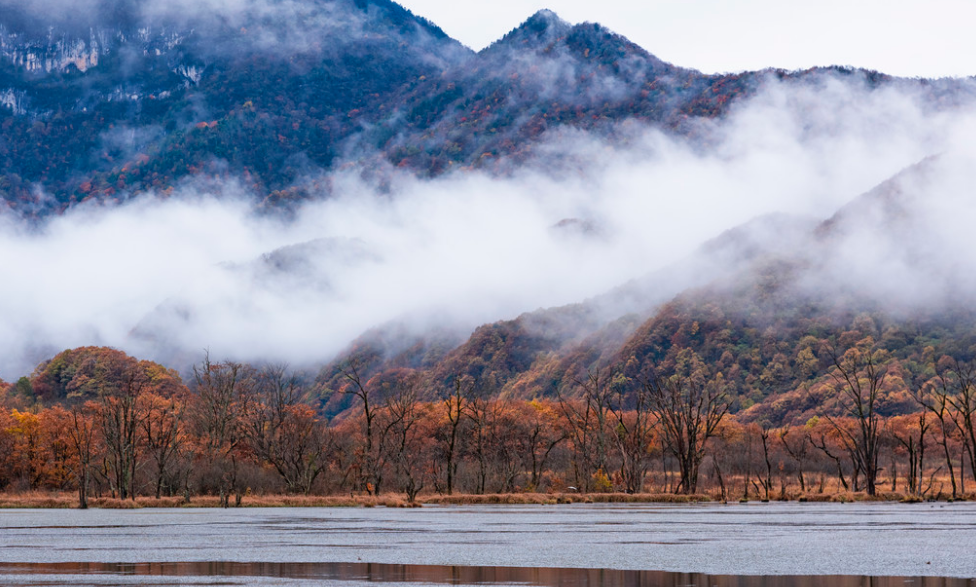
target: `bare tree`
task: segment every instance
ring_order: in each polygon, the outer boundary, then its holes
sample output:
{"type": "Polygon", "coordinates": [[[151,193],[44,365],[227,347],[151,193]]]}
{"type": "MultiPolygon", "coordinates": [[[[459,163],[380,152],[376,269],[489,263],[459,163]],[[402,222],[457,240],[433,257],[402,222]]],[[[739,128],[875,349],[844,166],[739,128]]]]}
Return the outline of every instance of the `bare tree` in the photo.
{"type": "Polygon", "coordinates": [[[468,403],[469,408],[467,414],[472,426],[472,437],[469,446],[470,450],[478,464],[477,482],[475,492],[479,494],[484,494],[486,489],[491,457],[498,439],[495,433],[498,408],[498,401],[489,398],[486,394],[472,393],[468,403]]]}
{"type": "Polygon", "coordinates": [[[680,472],[680,481],[675,490],[676,493],[694,494],[697,490],[700,466],[706,454],[706,443],[716,432],[730,405],[730,400],[721,381],[705,382],[701,376],[684,377],[676,375],[666,378],[656,378],[643,383],[653,408],[657,415],[663,436],[665,448],[677,459],[680,472]]]}
{"type": "Polygon", "coordinates": [[[756,475],[764,496],[764,500],[768,501],[770,498],[770,493],[772,486],[772,465],[770,455],[771,442],[770,440],[771,428],[765,423],[754,425],[754,429],[760,441],[764,464],[764,475],[756,475]]]}
{"type": "Polygon", "coordinates": [[[529,404],[531,414],[526,420],[529,427],[530,481],[530,486],[537,491],[542,479],[542,475],[553,452],[558,446],[568,439],[569,435],[553,406],[533,401],[529,404]]]}
{"type": "Polygon", "coordinates": [[[591,457],[592,466],[590,470],[608,473],[608,455],[610,447],[610,422],[612,415],[612,406],[614,393],[612,384],[616,373],[615,367],[611,365],[586,370],[585,376],[574,379],[576,385],[581,391],[584,402],[589,405],[593,418],[593,453],[591,457]]]}
{"type": "Polygon", "coordinates": [[[389,435],[391,460],[395,465],[402,489],[407,496],[408,502],[413,503],[425,484],[425,468],[427,456],[423,446],[423,436],[418,430],[423,414],[421,403],[418,398],[417,379],[415,374],[407,374],[397,378],[393,385],[393,391],[388,395],[385,410],[388,414],[387,430],[389,435]]]}
{"type": "Polygon", "coordinates": [[[811,434],[810,438],[811,444],[834,462],[835,464],[839,481],[844,490],[848,490],[849,486],[844,474],[842,459],[837,452],[835,448],[830,445],[828,437],[825,433],[821,432],[815,436],[811,434]]]}
{"type": "Polygon", "coordinates": [[[334,445],[333,437],[311,407],[303,404],[295,404],[285,408],[285,414],[275,432],[275,438],[267,459],[282,478],[288,492],[309,495],[316,480],[329,466],[328,458],[334,445]]]}
{"type": "Polygon", "coordinates": [[[809,434],[801,432],[796,440],[790,440],[790,436],[792,429],[789,425],[779,430],[778,437],[780,442],[791,459],[796,463],[798,480],[800,484],[801,493],[806,491],[806,483],[804,475],[804,471],[810,446],[810,438],[809,434]]]}
{"type": "Polygon", "coordinates": [[[937,437],[937,443],[941,446],[950,480],[953,499],[958,496],[958,490],[955,469],[949,445],[955,426],[950,398],[953,394],[957,383],[954,369],[955,363],[950,357],[944,357],[934,365],[935,371],[935,377],[929,381],[918,383],[913,383],[913,396],[916,402],[935,417],[938,422],[938,428],[940,433],[937,437]]]}
{"type": "Polygon", "coordinates": [[[863,472],[868,495],[875,495],[882,435],[884,424],[878,410],[881,389],[887,377],[886,356],[883,351],[873,351],[873,342],[868,339],[866,344],[851,348],[840,356],[832,346],[824,346],[835,367],[829,373],[837,385],[839,402],[845,412],[854,419],[855,425],[852,429],[842,425],[829,415],[824,415],[838,433],[846,450],[850,453],[856,471],[863,472]]]}
{"type": "Polygon", "coordinates": [[[924,493],[923,480],[925,461],[926,434],[931,426],[931,422],[927,420],[928,411],[923,411],[914,415],[914,428],[906,426],[906,429],[901,431],[896,429],[892,431],[892,436],[906,450],[908,461],[907,487],[910,494],[916,497],[921,497],[924,493]]]}
{"type": "MultiPolygon", "coordinates": [[[[956,361],[952,361],[951,369],[955,372],[956,386],[955,392],[946,398],[953,409],[952,414],[954,423],[962,438],[964,451],[969,457],[970,470],[976,475],[976,365],[956,361]]],[[[960,467],[960,486],[964,485],[965,467],[961,462],[960,467]]]]}
{"type": "Polygon", "coordinates": [[[560,394],[559,399],[560,407],[569,423],[573,441],[574,455],[574,469],[577,485],[585,491],[590,491],[594,474],[607,472],[610,430],[609,426],[612,416],[612,400],[613,390],[611,384],[616,374],[615,366],[607,366],[588,369],[584,375],[574,378],[575,387],[579,392],[580,400],[569,400],[560,394]]]}
{"type": "Polygon", "coordinates": [[[377,418],[380,406],[376,399],[377,392],[366,377],[370,363],[352,359],[340,366],[338,371],[347,382],[338,392],[358,398],[363,408],[363,445],[358,464],[361,488],[369,494],[378,495],[381,489],[384,452],[382,438],[377,438],[377,418]]]}
{"type": "Polygon", "coordinates": [[[459,375],[455,375],[453,391],[442,403],[446,413],[448,424],[448,428],[444,446],[444,452],[446,472],[446,495],[453,495],[454,481],[457,475],[459,447],[459,432],[468,408],[466,398],[468,394],[467,388],[471,386],[471,382],[464,379],[459,375]]]}
{"type": "Polygon", "coordinates": [[[616,440],[621,459],[620,475],[626,492],[631,494],[640,492],[643,486],[645,477],[650,466],[651,444],[653,437],[653,415],[651,409],[652,402],[646,386],[639,386],[632,395],[633,405],[627,405],[624,401],[624,393],[622,388],[617,391],[618,400],[613,411],[616,422],[616,440]]]}

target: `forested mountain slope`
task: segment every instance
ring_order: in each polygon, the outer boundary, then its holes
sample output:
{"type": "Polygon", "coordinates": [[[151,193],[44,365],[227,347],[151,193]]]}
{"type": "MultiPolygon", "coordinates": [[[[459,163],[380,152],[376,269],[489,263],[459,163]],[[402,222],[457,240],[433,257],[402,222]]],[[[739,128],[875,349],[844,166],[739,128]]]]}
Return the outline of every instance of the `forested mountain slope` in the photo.
{"type": "Polygon", "coordinates": [[[723,116],[738,99],[754,95],[769,79],[816,85],[832,75],[863,77],[869,87],[911,86],[928,93],[933,108],[947,108],[972,96],[969,86],[957,80],[899,80],[875,73],[833,68],[792,73],[777,71],[708,75],[671,65],[597,24],[570,25],[548,10],[540,12],[479,54],[466,49],[434,25],[387,0],[298,0],[251,4],[233,11],[215,2],[153,3],[136,0],[92,0],[61,11],[46,11],[25,1],[6,0],[0,9],[0,195],[7,206],[27,216],[43,216],[86,200],[112,202],[148,192],[164,195],[191,177],[217,178],[207,186],[218,191],[228,179],[247,190],[253,199],[270,207],[332,194],[332,185],[325,173],[347,164],[393,164],[425,177],[472,166],[501,172],[531,161],[540,136],[562,128],[586,129],[612,140],[626,140],[629,133],[617,126],[627,121],[657,127],[693,141],[709,141],[707,128],[695,122],[723,116]]]}
{"type": "MultiPolygon", "coordinates": [[[[976,316],[968,255],[956,240],[964,235],[944,223],[943,212],[961,194],[941,183],[951,170],[970,165],[968,160],[944,156],[922,161],[861,196],[824,221],[782,216],[762,217],[717,237],[676,267],[647,276],[606,295],[572,306],[539,311],[480,327],[459,347],[411,368],[423,370],[429,395],[446,395],[458,376],[479,382],[489,394],[523,399],[578,397],[589,374],[608,372],[626,389],[661,376],[698,377],[719,385],[732,398],[731,411],[747,421],[757,419],[776,425],[801,424],[826,410],[838,410],[836,381],[828,375],[840,353],[859,345],[880,353],[889,374],[877,408],[887,416],[919,409],[912,396],[934,373],[936,360],[945,355],[964,362],[976,358],[976,316]]],[[[351,365],[366,367],[365,375],[382,380],[392,367],[383,351],[368,341],[362,341],[321,373],[319,383],[326,411],[341,408],[342,373],[351,365]]]]}

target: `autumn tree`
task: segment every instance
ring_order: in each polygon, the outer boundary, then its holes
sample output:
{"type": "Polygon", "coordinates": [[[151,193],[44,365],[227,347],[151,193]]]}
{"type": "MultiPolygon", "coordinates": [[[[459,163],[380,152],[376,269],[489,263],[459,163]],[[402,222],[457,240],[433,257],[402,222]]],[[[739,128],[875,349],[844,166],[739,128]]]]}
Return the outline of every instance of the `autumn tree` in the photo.
{"type": "Polygon", "coordinates": [[[113,354],[102,361],[96,372],[98,393],[98,398],[95,402],[95,419],[105,446],[112,477],[112,487],[120,499],[135,499],[134,482],[140,439],[141,415],[137,407],[138,398],[148,387],[149,381],[144,370],[138,361],[128,356],[113,354]]]}
{"type": "MultiPolygon", "coordinates": [[[[147,361],[139,361],[118,350],[104,347],[82,347],[62,352],[39,365],[25,387],[29,386],[32,394],[42,401],[52,403],[62,402],[72,408],[91,401],[91,414],[100,441],[104,446],[102,471],[114,494],[122,498],[134,498],[136,469],[140,461],[140,451],[143,445],[142,410],[138,404],[142,395],[151,392],[162,397],[169,397],[183,387],[178,375],[160,365],[147,361]]],[[[67,438],[59,440],[52,438],[51,449],[53,462],[64,460],[59,454],[71,444],[67,438]]],[[[68,466],[59,468],[67,473],[68,466]]],[[[64,477],[60,484],[68,482],[64,477]]]]}
{"type": "Polygon", "coordinates": [[[185,417],[187,398],[179,396],[163,397],[154,393],[146,393],[139,399],[140,421],[145,453],[152,462],[154,479],[155,497],[160,499],[164,485],[168,486],[171,491],[176,489],[180,475],[173,475],[171,469],[184,450],[187,444],[187,435],[185,429],[185,417]]]}
{"type": "Polygon", "coordinates": [[[42,473],[42,482],[44,487],[60,491],[66,491],[74,485],[77,467],[75,463],[76,458],[63,416],[64,409],[59,406],[54,406],[39,412],[45,464],[42,473]]]}
{"type": "Polygon", "coordinates": [[[227,507],[231,493],[235,494],[239,506],[244,490],[239,484],[240,451],[245,439],[241,416],[243,407],[249,399],[253,383],[250,369],[244,365],[234,362],[213,363],[208,352],[201,363],[193,367],[193,388],[195,403],[192,415],[193,426],[197,439],[200,456],[206,468],[205,474],[210,478],[205,484],[219,495],[222,506],[227,507]]]}
{"type": "Polygon", "coordinates": [[[78,459],[78,485],[79,509],[87,509],[91,478],[91,467],[96,454],[97,441],[96,436],[96,428],[93,413],[96,408],[90,403],[83,405],[76,405],[72,407],[68,424],[68,429],[72,444],[78,459]]]}
{"type": "Polygon", "coordinates": [[[287,492],[309,494],[315,481],[328,465],[327,457],[331,446],[330,434],[310,406],[303,403],[305,388],[301,374],[289,372],[285,365],[267,365],[258,370],[254,375],[253,393],[245,408],[244,427],[249,446],[258,458],[272,465],[283,481],[287,492]]]}
{"type": "Polygon", "coordinates": [[[528,445],[530,480],[529,485],[534,491],[539,489],[543,473],[546,469],[554,450],[570,437],[563,420],[552,402],[534,400],[527,403],[524,413],[523,421],[528,431],[528,445]]]}
{"type": "Polygon", "coordinates": [[[71,482],[78,491],[78,509],[87,509],[91,483],[91,470],[99,449],[98,428],[95,417],[97,408],[94,402],[88,402],[84,404],[76,403],[68,409],[61,406],[54,406],[43,411],[43,416],[46,426],[58,429],[54,443],[64,445],[59,449],[63,451],[64,482],[60,488],[65,490],[71,482]]]}
{"type": "Polygon", "coordinates": [[[6,431],[12,436],[14,472],[22,478],[28,490],[36,489],[40,484],[42,478],[45,462],[41,434],[41,418],[37,413],[15,410],[10,411],[11,420],[6,431]]]}
{"type": "Polygon", "coordinates": [[[14,479],[14,471],[15,447],[16,441],[13,430],[14,424],[14,420],[11,412],[4,409],[0,408],[0,490],[5,489],[14,479]]]}

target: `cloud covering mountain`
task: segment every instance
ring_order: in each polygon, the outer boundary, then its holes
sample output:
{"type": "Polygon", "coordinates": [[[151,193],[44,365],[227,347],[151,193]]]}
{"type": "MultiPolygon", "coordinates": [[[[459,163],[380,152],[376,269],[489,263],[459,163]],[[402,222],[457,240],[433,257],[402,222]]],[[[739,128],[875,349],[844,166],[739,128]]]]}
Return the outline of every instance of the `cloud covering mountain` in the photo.
{"type": "MultiPolygon", "coordinates": [[[[213,48],[247,45],[248,51],[229,58],[184,40],[156,56],[152,39],[131,45],[134,62],[109,49],[93,67],[32,72],[7,54],[3,79],[19,106],[5,113],[3,194],[11,209],[0,217],[0,263],[8,277],[0,307],[0,375],[13,379],[62,348],[99,343],[183,367],[196,361],[205,347],[217,356],[313,365],[329,361],[366,330],[396,322],[413,335],[445,330],[459,343],[481,324],[590,299],[601,308],[588,333],[630,312],[644,316],[686,289],[736,279],[772,254],[800,267],[794,286],[825,298],[862,298],[903,311],[964,303],[971,273],[972,177],[972,89],[968,80],[901,80],[845,69],[711,76],[669,65],[597,25],[570,25],[542,12],[480,54],[471,53],[392,3],[274,2],[166,4],[166,10],[133,4],[135,21],[184,18],[214,24],[228,35],[213,48]],[[35,143],[36,156],[14,148],[25,136],[35,143]],[[300,23],[294,35],[277,36],[291,20],[300,23]],[[123,100],[114,92],[135,85],[142,89],[123,100]],[[333,43],[332,26],[353,44],[333,43]],[[70,128],[95,129],[83,136],[70,128]]],[[[42,6],[16,4],[34,18],[42,6]]]]}

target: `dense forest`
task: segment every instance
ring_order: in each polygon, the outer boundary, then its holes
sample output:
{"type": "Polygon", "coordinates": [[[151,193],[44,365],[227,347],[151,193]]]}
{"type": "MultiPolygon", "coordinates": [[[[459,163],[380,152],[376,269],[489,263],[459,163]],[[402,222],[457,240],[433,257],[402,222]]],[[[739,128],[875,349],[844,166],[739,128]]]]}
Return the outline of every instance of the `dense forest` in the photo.
{"type": "Polygon", "coordinates": [[[908,499],[965,497],[975,487],[976,373],[972,363],[923,347],[919,357],[890,348],[893,335],[879,341],[861,331],[849,330],[836,337],[803,339],[795,365],[809,374],[810,384],[765,405],[739,395],[727,361],[708,362],[689,346],[655,363],[623,354],[619,360],[573,373],[554,396],[527,399],[499,397],[491,374],[458,373],[449,378],[447,389],[434,395],[422,370],[399,368],[370,375],[370,362],[353,359],[331,367],[326,388],[280,365],[255,366],[203,357],[184,383],[178,373],[109,348],[87,347],[66,351],[39,365],[33,374],[5,387],[0,422],[0,484],[5,492],[75,491],[83,508],[91,496],[126,498],[177,496],[185,504],[202,495],[218,496],[222,505],[241,504],[248,496],[285,493],[302,495],[401,494],[410,502],[432,495],[508,493],[676,493],[725,499],[813,499],[859,493],[908,499]],[[779,402],[805,404],[810,418],[774,421],[768,417],[779,402]],[[350,407],[326,419],[308,400],[315,396],[345,398],[350,407]]]}

